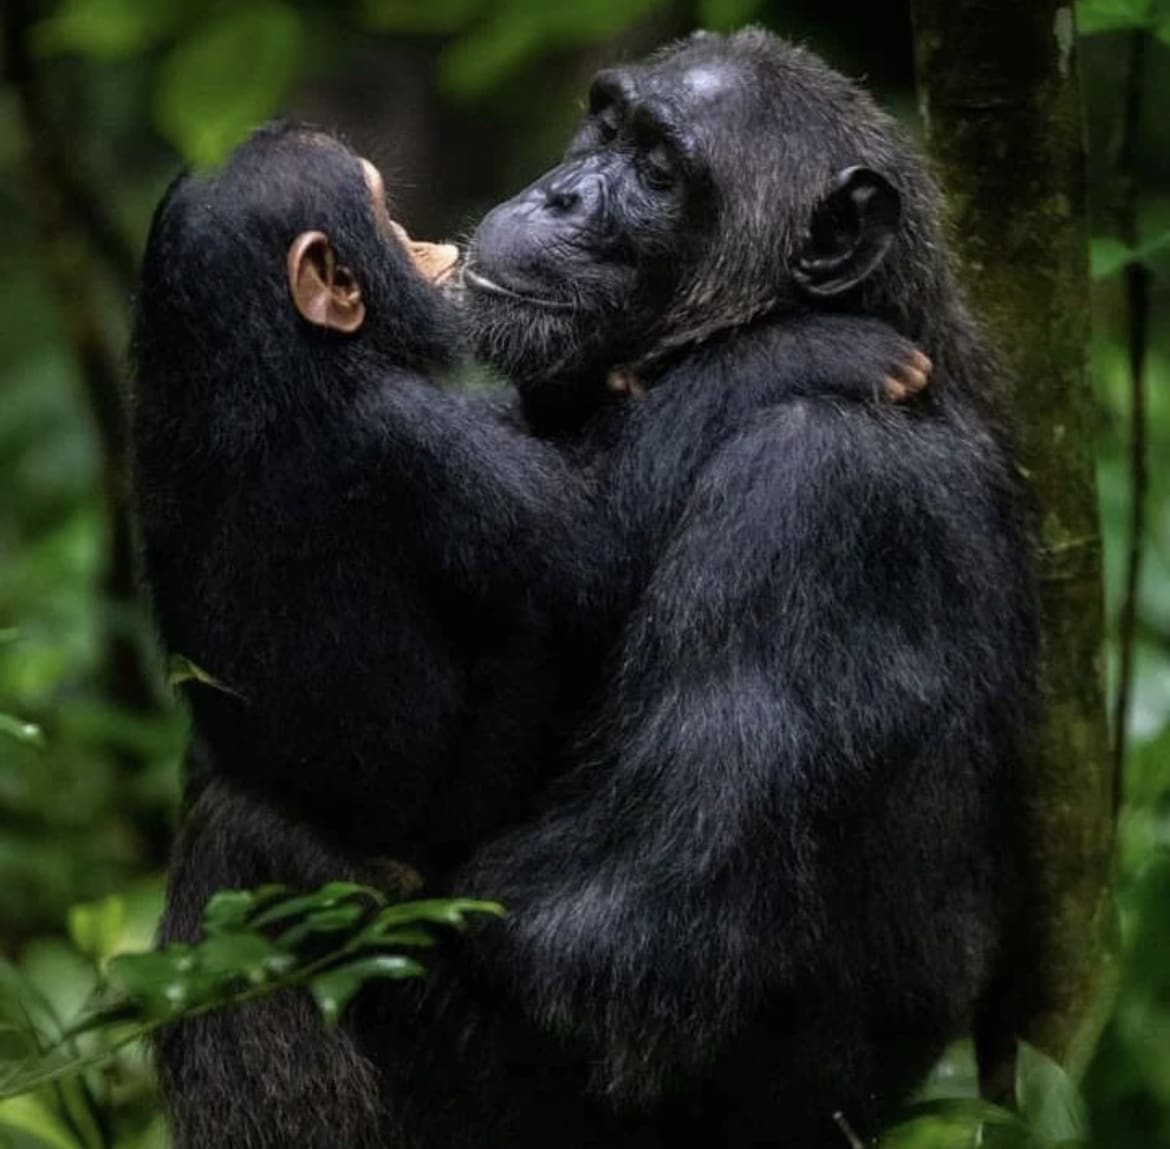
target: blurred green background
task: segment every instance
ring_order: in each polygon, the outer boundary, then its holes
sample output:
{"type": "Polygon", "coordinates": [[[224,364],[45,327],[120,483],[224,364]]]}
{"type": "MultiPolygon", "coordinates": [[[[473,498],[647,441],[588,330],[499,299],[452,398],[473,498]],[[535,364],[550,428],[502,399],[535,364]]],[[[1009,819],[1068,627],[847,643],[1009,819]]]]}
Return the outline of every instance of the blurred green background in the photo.
{"type": "MultiPolygon", "coordinates": [[[[418,237],[462,237],[485,209],[535,176],[554,158],[579,110],[589,76],[600,64],[641,52],[698,26],[726,29],[753,20],[807,44],[868,86],[915,129],[913,41],[907,5],[896,0],[570,0],[348,0],[336,4],[271,0],[3,0],[4,51],[0,81],[0,788],[0,993],[48,1026],[78,1010],[109,954],[149,944],[176,808],[185,722],[172,706],[136,587],[124,502],[125,441],[118,418],[128,303],[151,207],[182,162],[211,163],[252,125],[279,112],[339,130],[383,169],[398,215],[418,237]]],[[[1090,162],[1094,271],[1094,383],[1099,408],[1098,455],[1113,677],[1131,498],[1131,394],[1122,288],[1117,169],[1131,36],[1143,35],[1135,157],[1136,247],[1150,276],[1150,345],[1146,375],[1149,481],[1118,877],[1124,944],[1121,984],[1097,1054],[1083,1083],[1096,1145],[1127,1148],[1170,1146],[1170,466],[1170,276],[1170,4],[1162,0],[1093,0],[1078,7],[1090,162]]],[[[163,1145],[151,1079],[139,1058],[127,1055],[105,1070],[39,1095],[0,1103],[0,1147],[163,1145]]],[[[7,1031],[0,1011],[0,1058],[7,1031]]]]}

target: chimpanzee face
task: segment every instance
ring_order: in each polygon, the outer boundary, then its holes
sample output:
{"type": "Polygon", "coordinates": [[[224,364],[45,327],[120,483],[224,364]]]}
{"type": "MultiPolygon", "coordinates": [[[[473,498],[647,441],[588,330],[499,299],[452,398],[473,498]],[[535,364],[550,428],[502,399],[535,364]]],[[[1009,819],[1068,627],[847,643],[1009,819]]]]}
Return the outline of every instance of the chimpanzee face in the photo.
{"type": "Polygon", "coordinates": [[[711,190],[699,142],[687,123],[687,100],[669,99],[652,72],[628,68],[600,72],[591,86],[587,116],[557,166],[483,219],[472,242],[465,271],[469,310],[480,331],[480,349],[521,383],[612,366],[637,353],[692,270],[712,219],[711,190]]]}
{"type": "Polygon", "coordinates": [[[643,362],[663,350],[771,312],[849,292],[882,261],[898,222],[898,196],[883,177],[863,165],[821,78],[796,51],[789,59],[757,58],[718,36],[691,40],[639,64],[603,71],[592,82],[586,116],[560,164],[484,218],[471,242],[464,275],[472,332],[479,353],[530,391],[600,377],[615,367],[643,362]]]}
{"type": "Polygon", "coordinates": [[[563,161],[522,192],[487,215],[476,234],[466,282],[473,292],[521,301],[538,310],[563,311],[579,308],[620,311],[633,304],[653,269],[659,277],[659,287],[668,287],[681,270],[675,257],[678,234],[701,185],[702,157],[696,154],[694,140],[675,123],[669,104],[635,88],[630,71],[602,72],[591,85],[588,115],[567,149],[563,161]]]}
{"type": "MultiPolygon", "coordinates": [[[[164,388],[181,380],[185,390],[221,396],[243,409],[245,393],[265,392],[264,404],[278,396],[322,392],[324,402],[336,397],[342,378],[361,382],[390,367],[447,367],[463,353],[456,309],[432,284],[456,261],[454,247],[415,243],[391,222],[379,173],[333,137],[298,125],[271,124],[255,132],[217,172],[179,177],[157,209],[143,264],[135,348],[141,386],[164,388]]],[[[251,394],[251,410],[265,409],[258,394],[251,394]]]]}

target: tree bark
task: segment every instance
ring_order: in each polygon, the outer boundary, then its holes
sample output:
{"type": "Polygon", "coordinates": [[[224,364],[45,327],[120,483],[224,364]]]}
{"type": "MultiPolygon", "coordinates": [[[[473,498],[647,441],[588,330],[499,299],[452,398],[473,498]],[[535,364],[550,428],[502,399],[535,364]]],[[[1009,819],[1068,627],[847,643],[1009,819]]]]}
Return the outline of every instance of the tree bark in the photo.
{"type": "Polygon", "coordinates": [[[1086,368],[1089,315],[1084,141],[1072,0],[912,0],[920,101],[929,147],[952,205],[954,229],[969,291],[1002,351],[1012,384],[1005,399],[1019,459],[1034,496],[1037,569],[1041,602],[1043,719],[1031,743],[1025,778],[1029,872],[1021,877],[1031,897],[1024,959],[1008,972],[1014,990],[1008,1017],[1001,1017],[999,1040],[982,1033],[980,1067],[986,1091],[1000,1097],[1011,1094],[1013,1034],[1026,1039],[1075,1070],[1082,1067],[1095,1037],[1114,933],[1109,884],[1113,837],[1113,787],[1103,686],[1103,595],[1093,447],[1094,403],[1086,368]]]}

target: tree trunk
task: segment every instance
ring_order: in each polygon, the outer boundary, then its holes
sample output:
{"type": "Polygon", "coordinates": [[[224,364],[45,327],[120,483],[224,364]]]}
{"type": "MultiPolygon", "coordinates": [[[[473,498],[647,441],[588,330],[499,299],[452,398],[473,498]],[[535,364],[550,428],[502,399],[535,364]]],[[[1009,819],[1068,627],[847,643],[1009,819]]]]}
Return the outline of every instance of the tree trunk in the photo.
{"type": "Polygon", "coordinates": [[[1028,874],[1021,876],[1032,898],[1025,959],[1007,973],[1013,988],[1011,1017],[1001,1017],[998,1036],[981,1033],[980,1068],[988,1092],[1010,1097],[1012,1034],[1022,1037],[1076,1069],[1082,1068],[1094,1038],[1114,930],[1109,888],[1113,833],[1113,789],[1102,681],[1103,601],[1093,446],[1094,404],[1086,369],[1089,310],[1083,130],[1072,0],[912,0],[921,109],[929,145],[948,196],[967,286],[1003,353],[1013,385],[1006,399],[1022,467],[1033,491],[1042,623],[1044,717],[1030,748],[1026,778],[1028,874]]]}

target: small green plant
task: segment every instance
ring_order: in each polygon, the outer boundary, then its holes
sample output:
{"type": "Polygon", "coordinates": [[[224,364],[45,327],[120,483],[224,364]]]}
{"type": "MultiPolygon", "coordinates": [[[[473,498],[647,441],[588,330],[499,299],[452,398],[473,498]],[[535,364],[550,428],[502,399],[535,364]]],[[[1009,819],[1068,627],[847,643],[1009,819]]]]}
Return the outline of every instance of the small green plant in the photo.
{"type": "MultiPolygon", "coordinates": [[[[5,1002],[5,1041],[0,1044],[0,1118],[7,1101],[111,1060],[118,1052],[172,1021],[246,1003],[285,988],[302,987],[310,992],[328,1025],[335,1024],[354,995],[368,981],[422,976],[421,952],[435,944],[437,929],[463,929],[470,914],[502,914],[497,904],[465,899],[426,900],[393,904],[377,889],[349,882],[332,882],[309,894],[294,894],[276,885],[245,891],[221,891],[209,901],[203,918],[204,939],[194,944],[174,944],[155,951],[120,954],[103,963],[96,994],[77,1019],[48,1040],[33,1019],[33,1013],[15,1001],[5,1002]]],[[[109,919],[118,912],[117,898],[75,911],[70,923],[75,942],[82,951],[98,954],[102,938],[118,929],[109,919]]],[[[20,997],[17,975],[10,968],[0,990],[14,1000],[20,997]]]]}
{"type": "Polygon", "coordinates": [[[1088,1122],[1080,1092],[1066,1070],[1035,1047],[1021,1041],[1017,1050],[1013,1108],[1008,1108],[980,1099],[970,1044],[962,1042],[941,1061],[918,1101],[910,1106],[903,1119],[881,1138],[880,1149],[1084,1149],[1088,1142],[1088,1122]]]}

